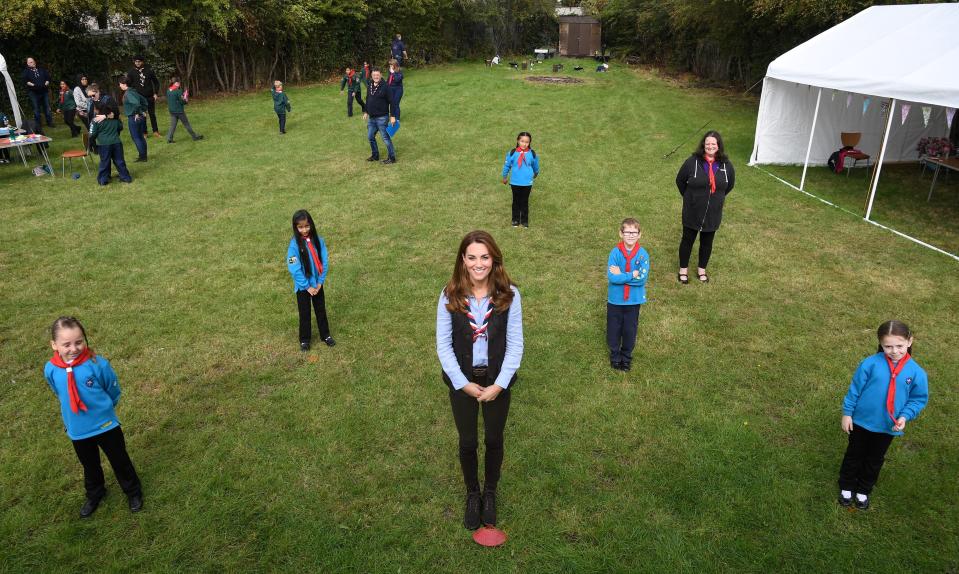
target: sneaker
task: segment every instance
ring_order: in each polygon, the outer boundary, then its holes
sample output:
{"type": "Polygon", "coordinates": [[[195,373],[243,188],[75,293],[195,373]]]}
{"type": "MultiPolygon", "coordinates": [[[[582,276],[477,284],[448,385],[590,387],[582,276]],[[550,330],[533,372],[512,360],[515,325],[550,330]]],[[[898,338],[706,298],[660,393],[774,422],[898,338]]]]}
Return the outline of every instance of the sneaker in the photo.
{"type": "Polygon", "coordinates": [[[625,362],[620,363],[620,369],[624,372],[629,372],[631,369],[631,363],[629,362],[623,361],[625,362]]]}
{"type": "Polygon", "coordinates": [[[611,361],[610,364],[611,368],[615,370],[622,370],[622,364],[619,362],[611,361]]]}
{"type": "Polygon", "coordinates": [[[511,223],[512,227],[519,227],[519,222],[515,220],[514,219],[511,223]]]}
{"type": "Polygon", "coordinates": [[[84,504],[80,510],[80,518],[87,518],[91,516],[97,509],[103,497],[95,499],[87,499],[84,504]]]}
{"type": "Polygon", "coordinates": [[[463,523],[465,528],[469,530],[477,530],[481,525],[480,512],[481,502],[480,491],[467,492],[463,523]]]}
{"type": "Polygon", "coordinates": [[[865,498],[861,499],[858,493],[855,498],[854,504],[856,509],[863,510],[867,510],[870,505],[869,499],[867,495],[860,495],[865,498]]]}
{"type": "Polygon", "coordinates": [[[135,161],[134,159],[134,163],[147,162],[147,158],[142,157],[138,157],[135,161]]]}
{"type": "Polygon", "coordinates": [[[330,336],[324,339],[325,344],[330,347],[334,347],[336,343],[334,339],[330,336]]]}
{"type": "Polygon", "coordinates": [[[307,342],[302,342],[300,343],[300,347],[301,351],[308,351],[310,348],[310,342],[306,341],[307,342]]]}
{"type": "Polygon", "coordinates": [[[365,161],[372,162],[379,161],[379,156],[373,155],[372,155],[365,161]]]}
{"type": "Polygon", "coordinates": [[[170,144],[171,144],[175,143],[174,140],[170,139],[172,140],[167,140],[167,143],[170,144]]]}
{"type": "Polygon", "coordinates": [[[129,508],[131,512],[136,513],[142,510],[143,506],[143,499],[142,495],[135,495],[128,497],[128,502],[129,508]]]}
{"type": "Polygon", "coordinates": [[[158,131],[154,131],[153,133],[154,137],[158,137],[156,138],[162,137],[160,133],[158,131]]]}
{"type": "Polygon", "coordinates": [[[387,165],[396,163],[396,159],[392,157],[390,157],[385,160],[382,161],[383,164],[387,165]]]}
{"type": "Polygon", "coordinates": [[[847,497],[843,496],[842,492],[840,492],[837,500],[839,505],[845,508],[851,507],[853,498],[852,493],[847,497]]]}
{"type": "Polygon", "coordinates": [[[197,141],[205,139],[203,135],[199,135],[194,138],[193,137],[193,141],[197,141]]]}
{"type": "Polygon", "coordinates": [[[522,227],[527,228],[529,228],[529,223],[527,222],[522,222],[522,227]]]}
{"type": "Polygon", "coordinates": [[[482,524],[489,526],[495,526],[497,520],[496,501],[496,491],[493,489],[486,489],[483,494],[482,499],[482,524]]]}

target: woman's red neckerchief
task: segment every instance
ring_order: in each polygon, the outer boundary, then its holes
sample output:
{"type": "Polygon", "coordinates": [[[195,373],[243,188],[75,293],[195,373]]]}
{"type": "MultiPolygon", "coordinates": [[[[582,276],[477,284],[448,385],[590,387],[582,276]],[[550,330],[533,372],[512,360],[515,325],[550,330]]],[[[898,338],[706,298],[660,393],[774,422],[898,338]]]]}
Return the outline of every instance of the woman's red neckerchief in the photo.
{"type": "Polygon", "coordinates": [[[714,161],[716,160],[706,157],[708,177],[709,177],[710,190],[710,194],[714,194],[716,191],[716,182],[714,168],[714,161]]]}

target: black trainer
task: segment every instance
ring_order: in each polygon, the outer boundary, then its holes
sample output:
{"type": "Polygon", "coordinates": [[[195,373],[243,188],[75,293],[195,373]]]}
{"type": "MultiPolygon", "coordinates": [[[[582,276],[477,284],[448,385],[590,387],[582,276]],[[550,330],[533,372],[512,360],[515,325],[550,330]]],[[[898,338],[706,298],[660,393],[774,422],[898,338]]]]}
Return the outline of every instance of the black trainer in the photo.
{"type": "Polygon", "coordinates": [[[136,513],[142,510],[143,506],[143,499],[142,495],[133,495],[128,497],[128,502],[129,508],[131,512],[136,513]]]}
{"type": "Polygon", "coordinates": [[[300,347],[301,351],[308,351],[310,348],[310,342],[306,341],[307,342],[302,342],[300,343],[300,347]]]}
{"type": "Polygon", "coordinates": [[[379,156],[373,155],[371,155],[367,160],[368,162],[372,162],[379,161],[379,156]]]}
{"type": "Polygon", "coordinates": [[[488,526],[495,526],[497,520],[496,499],[496,493],[495,489],[486,489],[483,494],[482,501],[482,523],[488,526]]]}
{"type": "Polygon", "coordinates": [[[197,141],[205,139],[203,135],[199,135],[192,140],[197,141]]]}
{"type": "Polygon", "coordinates": [[[382,161],[381,163],[387,165],[396,163],[396,161],[395,157],[388,157],[387,159],[382,161]]]}
{"type": "Polygon", "coordinates": [[[513,220],[511,223],[512,227],[519,227],[519,223],[517,220],[513,220]]]}
{"type": "Polygon", "coordinates": [[[849,497],[844,497],[840,491],[837,501],[839,505],[843,507],[851,507],[853,498],[851,494],[849,497]]]}
{"type": "Polygon", "coordinates": [[[477,530],[481,525],[480,515],[481,499],[479,491],[467,492],[463,524],[465,528],[469,530],[477,530]]]}
{"type": "Polygon", "coordinates": [[[623,361],[625,362],[620,363],[620,369],[624,372],[629,372],[631,369],[631,363],[629,362],[623,361]]]}
{"type": "Polygon", "coordinates": [[[87,499],[84,504],[80,510],[80,518],[87,518],[91,516],[97,509],[103,497],[95,499],[87,499]]]}
{"type": "Polygon", "coordinates": [[[854,503],[855,507],[859,510],[867,510],[870,505],[868,495],[865,500],[860,500],[857,495],[854,503]]]}
{"type": "Polygon", "coordinates": [[[327,346],[331,347],[335,346],[336,343],[334,339],[330,336],[326,338],[325,337],[324,341],[327,346]]]}

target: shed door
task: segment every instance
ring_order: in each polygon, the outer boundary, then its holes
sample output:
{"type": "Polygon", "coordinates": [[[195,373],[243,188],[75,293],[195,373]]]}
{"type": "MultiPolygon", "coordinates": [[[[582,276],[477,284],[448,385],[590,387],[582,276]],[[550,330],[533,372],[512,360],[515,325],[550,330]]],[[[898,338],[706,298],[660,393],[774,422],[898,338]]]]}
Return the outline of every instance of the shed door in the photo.
{"type": "Polygon", "coordinates": [[[586,30],[586,24],[578,23],[571,24],[570,37],[571,55],[580,56],[584,54],[584,51],[586,38],[584,38],[586,30]]]}

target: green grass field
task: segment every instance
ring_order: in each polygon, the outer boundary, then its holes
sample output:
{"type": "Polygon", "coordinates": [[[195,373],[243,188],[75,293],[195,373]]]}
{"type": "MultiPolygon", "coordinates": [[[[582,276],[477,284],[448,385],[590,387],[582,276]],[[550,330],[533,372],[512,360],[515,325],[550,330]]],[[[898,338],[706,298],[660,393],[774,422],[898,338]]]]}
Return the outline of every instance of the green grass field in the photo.
{"type": "MultiPolygon", "coordinates": [[[[206,141],[194,143],[181,132],[175,145],[151,138],[149,164],[131,164],[135,182],[101,188],[85,172],[80,180],[32,177],[21,165],[0,166],[0,420],[0,569],[4,572],[217,572],[260,571],[375,572],[954,572],[959,569],[958,402],[959,263],[805,196],[745,164],[752,144],[757,103],[616,66],[606,75],[584,71],[582,86],[535,86],[507,67],[487,71],[480,62],[408,72],[396,166],[371,165],[361,117],[347,118],[337,84],[292,88],[287,136],[278,136],[269,92],[191,103],[187,113],[206,141]],[[434,347],[435,306],[463,234],[474,227],[492,231],[523,294],[526,351],[511,410],[500,499],[500,525],[511,537],[506,547],[492,551],[475,546],[461,525],[463,494],[451,414],[434,347]],[[61,313],[84,320],[94,348],[112,361],[125,391],[118,411],[145,489],[145,511],[132,516],[108,468],[108,499],[88,522],[76,516],[84,498],[81,471],[41,371],[50,354],[47,327],[61,313]],[[904,320],[916,331],[915,356],[930,375],[930,405],[892,446],[869,512],[844,512],[833,501],[845,437],[839,429],[840,403],[858,361],[875,350],[875,328],[888,317],[904,320]],[[675,278],[681,204],[673,180],[693,141],[665,162],[661,157],[709,119],[723,133],[738,173],[710,264],[711,284],[680,286],[675,278]],[[605,350],[605,260],[624,216],[639,217],[653,265],[632,373],[610,371],[605,350]],[[327,302],[337,347],[298,351],[294,299],[285,261],[292,212],[310,209],[332,252],[327,302]],[[531,199],[531,229],[509,228],[509,189],[498,182],[503,157],[519,130],[531,130],[543,166],[531,199]]],[[[956,251],[958,178],[940,185],[930,207],[924,204],[929,181],[914,168],[883,181],[876,209],[879,221],[956,251]]],[[[813,170],[808,189],[860,210],[866,182],[813,170]]],[[[53,156],[74,143],[62,126],[54,131],[53,156]]],[[[124,133],[127,160],[136,153],[124,133]]]]}

